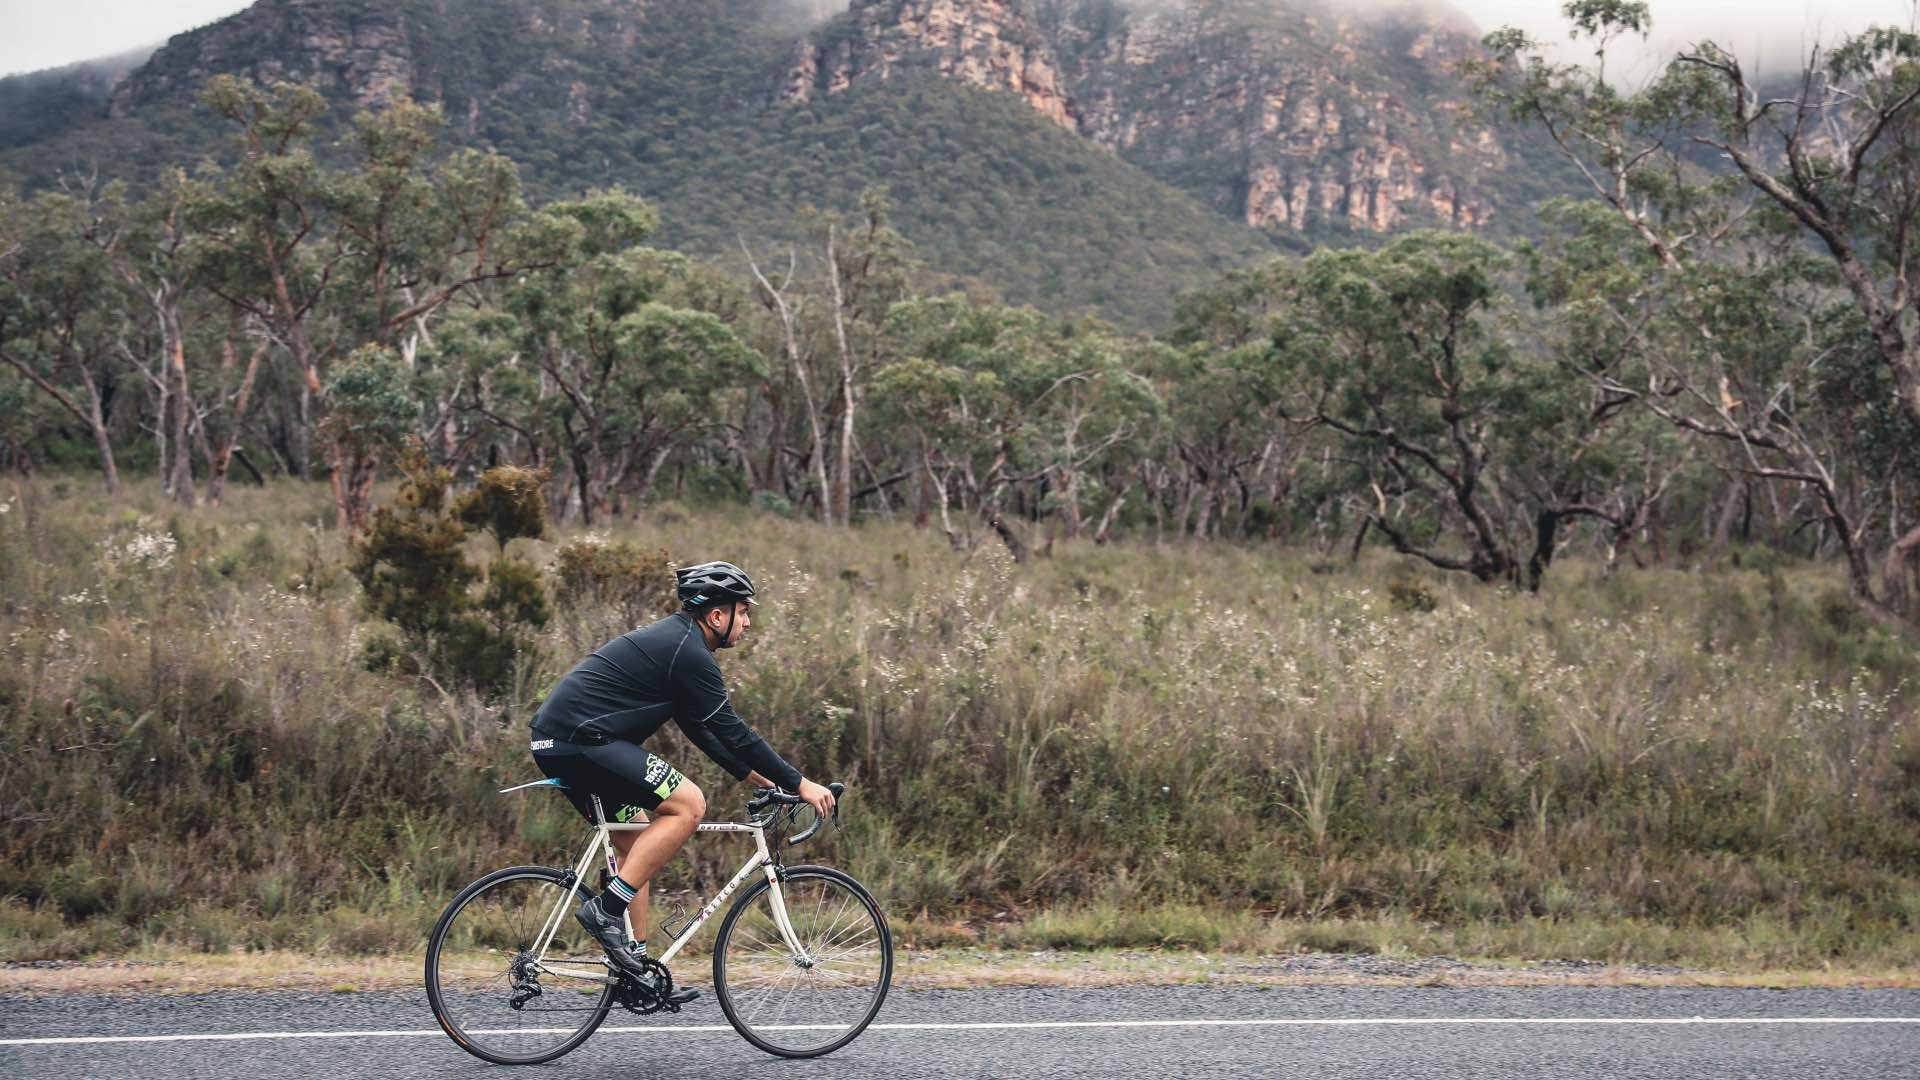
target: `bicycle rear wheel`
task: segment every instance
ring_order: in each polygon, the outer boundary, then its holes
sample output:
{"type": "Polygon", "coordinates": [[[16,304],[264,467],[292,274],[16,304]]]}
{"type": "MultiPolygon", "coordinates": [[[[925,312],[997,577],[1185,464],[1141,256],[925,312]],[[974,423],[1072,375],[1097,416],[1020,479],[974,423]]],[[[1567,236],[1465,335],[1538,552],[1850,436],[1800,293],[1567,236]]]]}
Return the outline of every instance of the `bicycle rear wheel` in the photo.
{"type": "Polygon", "coordinates": [[[426,989],[436,1019],[459,1046],[482,1059],[501,1064],[531,1064],[552,1060],[579,1046],[602,1023],[614,1001],[615,987],[600,946],[577,925],[568,909],[571,898],[564,872],[546,867],[514,867],[493,872],[472,883],[454,899],[435,926],[428,943],[425,965],[426,989]],[[539,938],[557,909],[560,923],[542,958],[532,955],[539,938]]]}
{"type": "Polygon", "coordinates": [[[716,996],[731,1025],[752,1044],[767,1052],[789,1058],[816,1057],[842,1047],[865,1030],[885,1001],[893,966],[891,935],[885,917],[871,895],[851,877],[825,866],[788,867],[781,885],[788,921],[803,954],[795,954],[776,922],[773,892],[764,877],[747,889],[730,910],[716,935],[713,968],[716,996]]]}

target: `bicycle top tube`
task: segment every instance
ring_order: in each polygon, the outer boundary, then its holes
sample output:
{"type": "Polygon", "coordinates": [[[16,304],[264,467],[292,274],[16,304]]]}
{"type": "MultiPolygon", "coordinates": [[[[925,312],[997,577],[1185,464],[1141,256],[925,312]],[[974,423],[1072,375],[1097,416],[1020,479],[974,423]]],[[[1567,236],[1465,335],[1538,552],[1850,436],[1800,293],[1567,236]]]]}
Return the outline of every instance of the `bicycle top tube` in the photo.
{"type": "MultiPolygon", "coordinates": [[[[743,822],[701,822],[695,829],[700,832],[760,832],[775,823],[782,808],[797,808],[808,804],[800,796],[776,788],[764,789],[745,804],[750,818],[743,822]]],[[[498,795],[541,787],[565,790],[567,786],[557,778],[546,778],[498,789],[498,795]]],[[[608,831],[638,831],[649,827],[650,822],[611,822],[603,820],[594,827],[608,831]]],[[[824,821],[816,814],[815,822],[798,834],[787,838],[785,846],[795,846],[812,837],[824,821]]],[[[835,783],[828,786],[837,800],[843,795],[846,785],[835,783]]],[[[838,809],[837,804],[833,816],[837,823],[838,809]]]]}

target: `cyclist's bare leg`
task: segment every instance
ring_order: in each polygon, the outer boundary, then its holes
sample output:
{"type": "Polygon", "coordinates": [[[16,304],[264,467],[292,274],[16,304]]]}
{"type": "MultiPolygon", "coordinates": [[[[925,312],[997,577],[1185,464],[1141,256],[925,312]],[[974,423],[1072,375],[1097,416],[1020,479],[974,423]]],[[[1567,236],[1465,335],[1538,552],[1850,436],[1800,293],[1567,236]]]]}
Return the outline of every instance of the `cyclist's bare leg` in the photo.
{"type": "Polygon", "coordinates": [[[632,838],[619,859],[618,876],[636,890],[636,899],[629,907],[637,938],[644,940],[646,887],[651,878],[693,835],[705,812],[704,794],[692,781],[683,781],[675,791],[659,805],[648,828],[625,834],[632,838]]]}
{"type": "MultiPolygon", "coordinates": [[[[642,884],[636,890],[636,897],[629,903],[628,916],[633,928],[634,938],[639,941],[646,941],[648,932],[649,902],[649,885],[642,884]]],[[[626,867],[628,854],[634,842],[641,835],[641,831],[623,830],[611,833],[611,841],[616,852],[618,868],[626,867]]],[[[644,822],[649,820],[646,814],[642,813],[637,816],[638,821],[644,822]]]]}

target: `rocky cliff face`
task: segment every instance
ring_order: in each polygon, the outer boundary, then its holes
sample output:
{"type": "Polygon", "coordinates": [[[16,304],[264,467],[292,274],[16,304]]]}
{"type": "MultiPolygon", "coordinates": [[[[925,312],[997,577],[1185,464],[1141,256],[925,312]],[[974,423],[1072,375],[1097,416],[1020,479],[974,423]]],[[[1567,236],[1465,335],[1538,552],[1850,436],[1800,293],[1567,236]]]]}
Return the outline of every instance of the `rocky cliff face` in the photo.
{"type": "Polygon", "coordinates": [[[648,0],[549,0],[480,10],[443,0],[402,0],[379,4],[343,4],[335,0],[259,0],[243,11],[208,27],[176,36],[115,88],[108,105],[109,116],[130,116],[148,105],[198,90],[212,74],[242,74],[262,83],[296,81],[359,106],[378,104],[400,90],[419,100],[445,103],[451,115],[463,115],[470,133],[486,100],[535,92],[563,102],[565,116],[582,123],[591,115],[592,88],[571,75],[565,56],[568,49],[630,50],[640,38],[648,0]],[[543,58],[485,86],[446,44],[463,33],[521,52],[549,47],[543,58]]]}
{"type": "Polygon", "coordinates": [[[1020,98],[1036,112],[1231,217],[1276,237],[1321,241],[1429,224],[1479,229],[1495,217],[1492,175],[1511,165],[1496,134],[1466,119],[1452,65],[1477,50],[1472,26],[1438,0],[1387,0],[1412,5],[1355,16],[1336,0],[850,0],[748,0],[384,0],[261,0],[237,16],[177,37],[114,89],[108,111],[116,117],[190,94],[215,72],[301,81],[357,106],[377,103],[403,87],[417,99],[440,103],[468,139],[528,141],[564,154],[553,125],[631,131],[634,116],[665,107],[675,123],[719,109],[751,116],[759,105],[804,103],[911,75],[931,75],[1020,98]],[[808,33],[794,21],[842,8],[808,33]]]}
{"type": "Polygon", "coordinates": [[[902,71],[930,71],[979,87],[1016,93],[1047,118],[1070,129],[1079,129],[1079,117],[1064,87],[1057,57],[1025,12],[1010,0],[855,0],[851,8],[824,33],[796,45],[780,88],[780,100],[793,101],[839,92],[863,80],[884,81],[902,71]]]}
{"type": "Polygon", "coordinates": [[[1099,0],[856,0],[848,13],[796,48],[778,94],[789,102],[914,70],[931,70],[981,87],[1017,93],[1037,110],[1256,228],[1313,233],[1334,229],[1382,232],[1413,224],[1484,225],[1494,212],[1477,181],[1506,160],[1492,131],[1464,122],[1452,65],[1476,48],[1470,24],[1449,9],[1410,7],[1354,17],[1302,0],[1281,7],[1265,0],[1177,0],[1154,4],[1099,0]]]}
{"type": "Polygon", "coordinates": [[[264,0],[204,31],[178,35],[116,88],[109,101],[109,116],[120,117],[132,114],[145,102],[164,98],[182,89],[196,89],[212,75],[222,73],[245,74],[262,83],[282,80],[304,82],[324,91],[340,90],[362,105],[382,101],[396,88],[411,88],[417,74],[409,28],[401,14],[376,8],[357,10],[346,16],[336,7],[293,0],[264,0]]]}

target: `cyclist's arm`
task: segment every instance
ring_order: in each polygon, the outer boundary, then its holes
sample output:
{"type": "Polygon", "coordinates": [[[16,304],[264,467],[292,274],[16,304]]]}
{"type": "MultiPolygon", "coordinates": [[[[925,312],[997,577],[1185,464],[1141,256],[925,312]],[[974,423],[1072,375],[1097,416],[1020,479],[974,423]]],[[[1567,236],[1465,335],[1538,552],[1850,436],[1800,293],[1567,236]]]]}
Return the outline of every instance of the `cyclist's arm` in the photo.
{"type": "Polygon", "coordinates": [[[674,675],[680,701],[675,721],[689,740],[737,779],[747,779],[752,772],[791,792],[798,789],[802,777],[798,770],[784,760],[734,713],[718,666],[709,655],[681,656],[674,675]]]}

